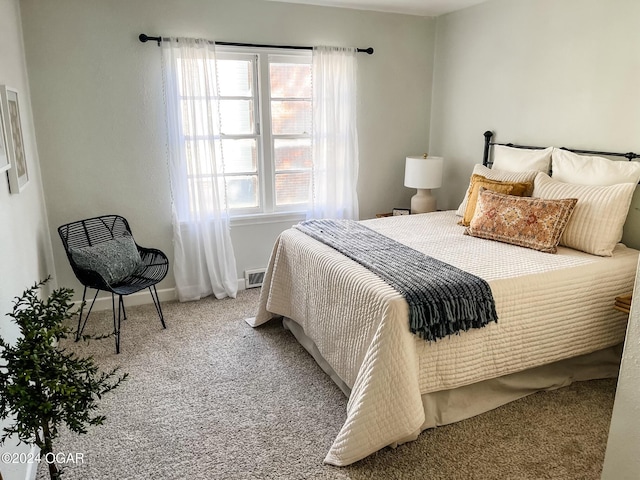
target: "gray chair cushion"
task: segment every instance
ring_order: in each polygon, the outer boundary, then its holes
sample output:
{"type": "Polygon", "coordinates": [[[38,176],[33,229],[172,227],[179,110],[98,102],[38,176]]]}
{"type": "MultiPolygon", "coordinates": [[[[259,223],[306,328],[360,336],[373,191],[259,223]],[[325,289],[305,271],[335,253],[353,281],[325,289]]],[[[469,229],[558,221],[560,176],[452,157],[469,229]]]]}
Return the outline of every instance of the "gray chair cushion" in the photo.
{"type": "Polygon", "coordinates": [[[71,248],[71,254],[74,261],[80,268],[94,271],[100,274],[109,285],[117,284],[132,274],[143,265],[143,263],[134,241],[131,235],[126,232],[123,236],[91,246],[76,248],[71,248]]]}

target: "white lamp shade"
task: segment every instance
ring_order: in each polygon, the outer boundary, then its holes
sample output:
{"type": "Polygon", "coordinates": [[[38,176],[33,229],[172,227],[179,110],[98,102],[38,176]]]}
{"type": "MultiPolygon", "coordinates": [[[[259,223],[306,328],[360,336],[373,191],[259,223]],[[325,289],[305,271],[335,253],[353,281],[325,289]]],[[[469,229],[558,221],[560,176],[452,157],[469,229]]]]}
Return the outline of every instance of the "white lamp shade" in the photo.
{"type": "Polygon", "coordinates": [[[424,189],[440,188],[442,184],[443,164],[443,157],[438,157],[408,156],[406,159],[404,185],[411,188],[424,189]]]}

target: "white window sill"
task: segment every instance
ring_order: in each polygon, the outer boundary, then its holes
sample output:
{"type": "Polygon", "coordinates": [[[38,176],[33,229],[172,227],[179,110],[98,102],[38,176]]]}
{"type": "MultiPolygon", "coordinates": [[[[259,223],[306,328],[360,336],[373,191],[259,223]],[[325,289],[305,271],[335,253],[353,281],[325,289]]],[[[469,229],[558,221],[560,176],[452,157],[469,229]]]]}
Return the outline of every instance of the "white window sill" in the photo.
{"type": "Polygon", "coordinates": [[[275,212],[277,213],[236,215],[237,216],[230,217],[230,227],[261,224],[282,223],[289,223],[294,224],[306,219],[306,212],[275,212]]]}

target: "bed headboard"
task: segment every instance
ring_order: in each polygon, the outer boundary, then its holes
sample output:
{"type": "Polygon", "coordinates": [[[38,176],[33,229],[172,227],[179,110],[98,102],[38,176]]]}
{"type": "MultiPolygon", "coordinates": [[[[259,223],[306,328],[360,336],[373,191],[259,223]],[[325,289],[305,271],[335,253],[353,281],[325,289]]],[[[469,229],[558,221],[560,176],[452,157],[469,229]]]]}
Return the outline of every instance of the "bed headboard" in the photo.
{"type": "MultiPolygon", "coordinates": [[[[514,148],[533,149],[543,149],[548,147],[518,145],[511,143],[504,143],[492,142],[493,132],[487,130],[484,134],[485,141],[484,141],[483,164],[490,168],[493,162],[490,158],[490,148],[494,145],[500,145],[514,148]]],[[[597,155],[619,157],[624,157],[630,161],[640,157],[640,155],[633,152],[624,153],[595,151],[568,148],[564,147],[559,148],[580,154],[597,155]]]]}
{"type": "MultiPolygon", "coordinates": [[[[624,227],[622,242],[628,246],[640,250],[640,188],[637,188],[632,200],[624,227]]],[[[511,143],[500,143],[492,141],[494,134],[491,130],[484,133],[484,145],[483,164],[487,167],[491,167],[493,162],[491,158],[491,147],[494,145],[501,145],[515,148],[538,149],[543,149],[547,147],[518,145],[511,143]]],[[[574,149],[562,147],[564,149],[578,154],[595,155],[609,157],[623,157],[630,161],[640,159],[640,154],[632,152],[627,153],[595,151],[578,149],[574,149]]]]}

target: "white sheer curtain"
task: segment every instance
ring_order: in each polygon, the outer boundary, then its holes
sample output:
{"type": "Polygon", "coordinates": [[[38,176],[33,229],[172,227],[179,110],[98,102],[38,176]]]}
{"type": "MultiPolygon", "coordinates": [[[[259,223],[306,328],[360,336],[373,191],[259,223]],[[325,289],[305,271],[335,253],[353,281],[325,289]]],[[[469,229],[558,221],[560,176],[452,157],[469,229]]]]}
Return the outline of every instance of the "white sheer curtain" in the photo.
{"type": "Polygon", "coordinates": [[[358,171],[358,145],[356,115],[356,79],[357,67],[356,58],[357,48],[314,47],[312,62],[312,93],[313,127],[312,148],[313,158],[312,193],[311,209],[307,212],[307,218],[359,219],[359,214],[356,190],[358,171]]]}
{"type": "Polygon", "coordinates": [[[238,287],[235,258],[230,236],[229,223],[224,187],[224,166],[221,149],[217,148],[215,137],[220,131],[220,119],[217,92],[215,49],[213,42],[184,38],[163,39],[162,46],[163,78],[166,107],[168,136],[168,157],[172,196],[172,214],[174,249],[174,263],[173,267],[179,301],[195,300],[213,294],[218,298],[236,296],[238,287]]]}

